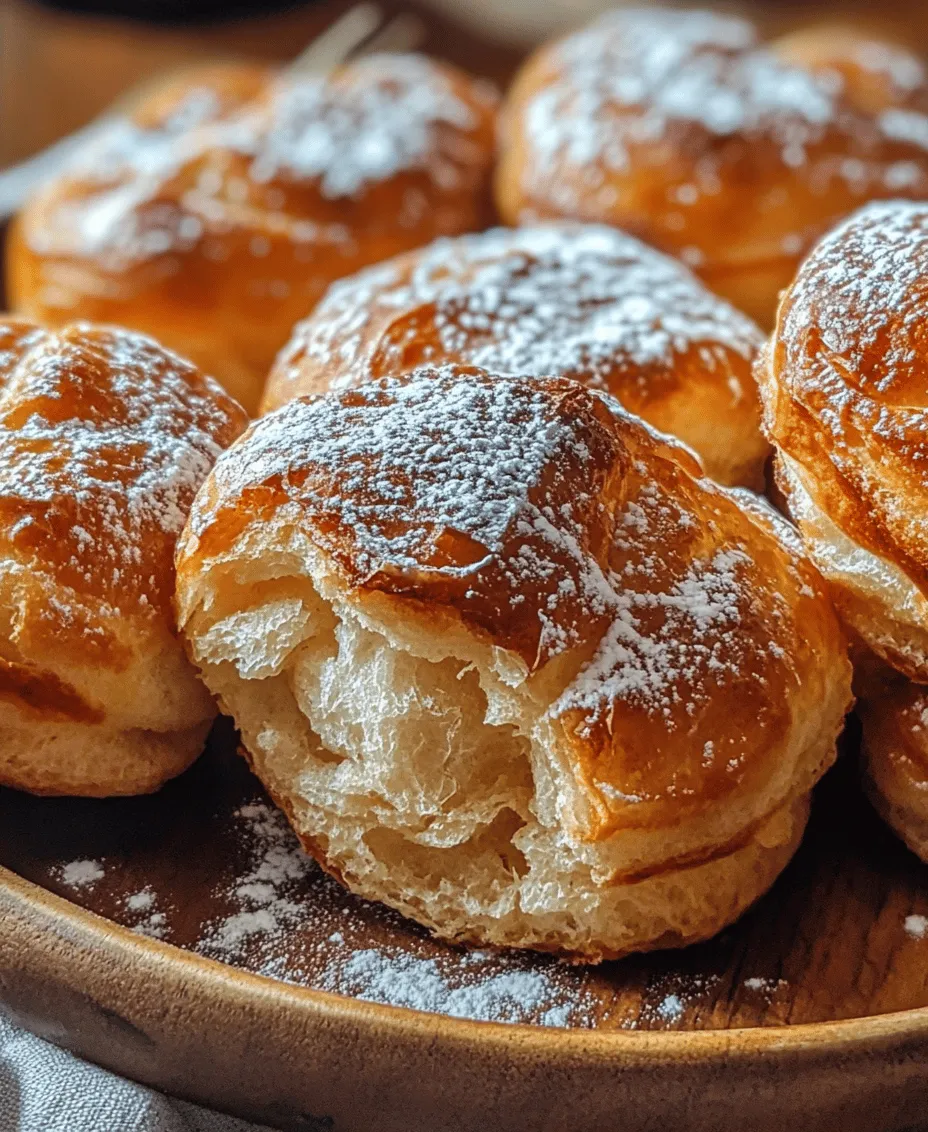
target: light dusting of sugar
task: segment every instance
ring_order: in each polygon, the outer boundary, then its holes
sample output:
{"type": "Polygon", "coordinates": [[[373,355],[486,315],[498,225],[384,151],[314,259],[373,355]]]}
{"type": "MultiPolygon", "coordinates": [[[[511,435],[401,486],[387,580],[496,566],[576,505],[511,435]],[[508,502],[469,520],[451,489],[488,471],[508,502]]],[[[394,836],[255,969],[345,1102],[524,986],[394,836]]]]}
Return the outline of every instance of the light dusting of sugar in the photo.
{"type": "Polygon", "coordinates": [[[668,1022],[674,1022],[679,1020],[683,1016],[684,1010],[684,1005],[678,994],[668,994],[657,1006],[656,1011],[660,1018],[668,1022]]]}
{"type": "Polygon", "coordinates": [[[157,908],[157,895],[150,887],[146,887],[127,896],[124,903],[127,915],[127,924],[133,931],[154,939],[163,939],[168,935],[169,924],[167,913],[157,908]]]}
{"type": "Polygon", "coordinates": [[[918,940],[924,939],[928,934],[928,918],[923,915],[915,914],[910,914],[905,917],[904,924],[904,930],[909,937],[918,940]]]}
{"type": "Polygon", "coordinates": [[[148,912],[154,907],[156,900],[154,893],[149,889],[144,889],[127,897],[126,902],[127,909],[131,912],[148,912]]]}
{"type": "MultiPolygon", "coordinates": [[[[467,79],[464,97],[444,69],[424,56],[384,54],[357,61],[333,75],[288,75],[269,84],[248,102],[201,86],[188,91],[168,116],[155,122],[116,119],[92,144],[77,152],[64,177],[65,192],[52,186],[53,217],[29,225],[28,241],[37,254],[92,256],[115,273],[138,261],[162,257],[162,272],[176,270],[177,262],[166,257],[200,247],[206,258],[221,262],[226,254],[227,234],[243,223],[239,208],[258,195],[274,215],[287,216],[287,230],[299,248],[316,244],[349,245],[350,234],[343,225],[315,221],[312,209],[306,216],[273,180],[314,184],[323,197],[334,200],[353,196],[404,171],[422,172],[440,191],[469,190],[485,179],[488,147],[476,140],[475,131],[492,113],[497,97],[489,86],[467,79]]],[[[74,280],[51,270],[46,291],[50,305],[66,305],[74,280]]],[[[262,233],[249,243],[252,255],[267,256],[271,245],[262,233]]],[[[287,280],[258,281],[275,297],[282,298],[287,280]]],[[[403,213],[399,222],[415,223],[417,217],[403,213]]]]}
{"type": "Polygon", "coordinates": [[[334,83],[323,77],[281,83],[275,98],[271,123],[262,132],[250,175],[258,182],[281,176],[318,180],[322,194],[331,199],[355,196],[370,184],[386,180],[405,170],[421,169],[440,187],[449,188],[460,183],[466,167],[467,146],[463,136],[478,123],[473,108],[457,95],[448,76],[422,55],[378,55],[354,63],[355,82],[334,83]],[[453,132],[454,142],[443,145],[441,141],[449,127],[453,132]]]}
{"type": "Polygon", "coordinates": [[[928,291],[925,282],[928,259],[928,205],[894,201],[872,203],[859,211],[823,239],[803,266],[791,290],[780,337],[787,351],[779,380],[788,388],[790,395],[814,415],[816,427],[823,435],[829,461],[877,519],[921,562],[928,530],[923,502],[928,492],[928,404],[925,397],[924,361],[924,312],[928,291]]]}
{"type": "MultiPolygon", "coordinates": [[[[324,483],[325,497],[314,495],[312,479],[301,490],[301,502],[306,509],[317,505],[336,515],[356,537],[363,572],[390,565],[418,568],[421,549],[433,530],[453,529],[479,539],[488,555],[500,549],[512,523],[528,510],[527,495],[557,450],[573,441],[568,426],[553,418],[544,392],[510,382],[455,380],[450,371],[426,371],[407,382],[389,380],[357,390],[347,402],[330,398],[296,402],[258,422],[248,438],[248,452],[228,453],[216,466],[216,477],[225,496],[237,495],[247,484],[287,476],[293,467],[294,449],[306,454],[311,467],[339,472],[337,484],[324,483]],[[410,481],[409,468],[420,473],[410,481]]],[[[462,569],[474,573],[474,564],[462,569]]]]}
{"type": "Polygon", "coordinates": [[[312,861],[304,854],[281,812],[267,804],[256,802],[240,808],[235,814],[247,834],[251,856],[250,867],[236,879],[232,888],[225,894],[237,910],[209,926],[201,941],[200,950],[219,958],[234,957],[246,941],[270,939],[298,923],[304,910],[291,899],[295,886],[312,868],[312,861]]]}
{"type": "Polygon", "coordinates": [[[326,968],[320,988],[368,1001],[471,1020],[517,1023],[534,1022],[543,1026],[560,1027],[584,1025],[591,1006],[590,997],[582,992],[565,995],[543,969],[510,969],[469,981],[450,980],[439,961],[373,949],[354,951],[347,959],[326,968]]]}
{"type": "Polygon", "coordinates": [[[789,988],[789,982],[781,978],[773,978],[758,976],[754,976],[744,979],[742,984],[744,988],[754,993],[760,994],[770,1001],[776,994],[789,988]]]}
{"type": "MultiPolygon", "coordinates": [[[[25,339],[6,371],[0,366],[0,490],[18,534],[28,530],[28,544],[43,569],[56,562],[62,579],[79,593],[89,588],[119,610],[134,602],[161,606],[172,580],[166,566],[194,495],[221,450],[234,436],[241,412],[185,362],[140,334],[80,325],[61,336],[40,331],[25,339]]],[[[0,326],[0,352],[13,329],[0,326]]],[[[63,620],[69,610],[52,602],[63,620]]]]}
{"type": "Polygon", "coordinates": [[[95,860],[75,860],[62,866],[59,873],[60,882],[69,888],[78,889],[90,887],[103,878],[105,874],[105,870],[100,862],[95,860]]]}
{"type": "MultiPolygon", "coordinates": [[[[806,70],[759,44],[754,27],[746,21],[708,12],[633,8],[611,11],[551,49],[550,64],[556,75],[530,97],[523,114],[531,151],[523,176],[526,193],[569,213],[578,207],[578,195],[597,195],[604,209],[614,203],[614,187],[603,173],[627,172],[634,164],[636,149],[676,138],[676,131],[699,129],[716,138],[744,137],[748,145],[770,144],[779,155],[783,177],[802,176],[823,200],[829,180],[840,176],[862,200],[900,187],[896,142],[906,143],[919,166],[917,175],[924,184],[928,141],[928,116],[909,105],[870,116],[845,95],[846,78],[838,69],[806,70]],[[843,160],[834,157],[836,136],[843,160]],[[573,167],[569,175],[559,175],[564,166],[573,167]]],[[[722,147],[703,149],[693,182],[684,186],[683,196],[671,185],[669,205],[685,208],[720,192],[722,147]]],[[[892,66],[901,79],[900,98],[914,103],[912,80],[924,81],[916,60],[898,52],[892,66]]],[[[857,57],[857,65],[880,72],[888,65],[885,58],[857,57]]],[[[672,229],[673,210],[666,215],[672,229]]]]}
{"type": "Polygon", "coordinates": [[[445,949],[433,957],[412,955],[392,944],[372,946],[366,933],[363,945],[353,945],[354,926],[345,908],[340,927],[330,930],[337,913],[312,887],[307,900],[305,884],[334,885],[301,850],[282,812],[262,801],[241,806],[232,817],[248,856],[247,868],[221,893],[230,906],[228,914],[210,924],[197,943],[198,952],[228,962],[241,962],[247,953],[251,967],[271,977],[372,1002],[481,1021],[532,1022],[546,1026],[590,1027],[598,1003],[582,975],[550,962],[522,955],[445,949]],[[286,937],[312,920],[321,937],[312,954],[297,962],[287,958],[286,937]]]}
{"type": "MultiPolygon", "coordinates": [[[[462,360],[497,373],[578,376],[606,388],[610,374],[635,366],[641,395],[655,379],[644,367],[671,367],[677,357],[699,347],[706,370],[725,366],[728,353],[751,359],[761,344],[761,334],[751,321],[705,290],[681,265],[620,231],[599,226],[548,225],[437,240],[420,254],[411,272],[403,260],[374,267],[333,286],[313,317],[299,326],[279,364],[295,380],[303,357],[336,370],[332,389],[358,384],[370,378],[371,355],[375,350],[379,371],[402,372],[404,351],[422,337],[418,319],[412,317],[401,334],[403,313],[431,305],[439,352],[426,353],[423,361],[462,360]],[[390,337],[364,336],[367,328],[385,322],[390,337]]],[[[738,386],[732,390],[735,402],[745,394],[738,386]]]]}

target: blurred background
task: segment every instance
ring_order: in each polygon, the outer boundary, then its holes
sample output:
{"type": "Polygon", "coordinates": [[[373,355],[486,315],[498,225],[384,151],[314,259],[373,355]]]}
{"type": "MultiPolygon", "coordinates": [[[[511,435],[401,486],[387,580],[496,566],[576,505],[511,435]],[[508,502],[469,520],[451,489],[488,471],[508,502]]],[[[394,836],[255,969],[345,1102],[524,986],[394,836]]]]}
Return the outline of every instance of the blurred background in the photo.
{"type": "MultiPolygon", "coordinates": [[[[317,0],[313,4],[250,0],[62,0],[50,3],[33,0],[0,0],[0,168],[18,162],[93,119],[124,92],[157,74],[204,60],[238,58],[289,60],[354,5],[352,0],[317,0]]],[[[539,40],[579,23],[611,3],[594,0],[377,0],[378,18],[383,24],[402,17],[401,43],[448,59],[504,85],[528,48],[539,40]]],[[[758,0],[754,3],[722,3],[712,7],[749,12],[777,31],[794,25],[838,18],[872,26],[919,49],[928,50],[928,3],[924,0],[854,0],[811,2],[792,0],[758,0]]]]}

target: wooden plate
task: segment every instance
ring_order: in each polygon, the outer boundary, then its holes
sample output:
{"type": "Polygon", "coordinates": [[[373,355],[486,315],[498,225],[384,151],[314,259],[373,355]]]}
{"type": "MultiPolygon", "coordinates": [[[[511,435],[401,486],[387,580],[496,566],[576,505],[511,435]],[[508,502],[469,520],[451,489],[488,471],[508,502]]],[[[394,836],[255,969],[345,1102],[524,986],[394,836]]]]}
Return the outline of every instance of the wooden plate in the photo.
{"type": "Polygon", "coordinates": [[[584,970],[526,956],[473,955],[437,944],[402,919],[347,895],[307,861],[234,750],[234,735],[220,723],[205,757],[182,778],[151,798],[102,801],[40,799],[0,790],[0,926],[0,998],[17,1021],[85,1057],[160,1088],[286,1129],[343,1132],[538,1132],[673,1129],[883,1130],[924,1127],[928,1094],[928,889],[925,870],[883,827],[858,793],[851,756],[821,785],[807,837],[798,855],[769,895],[735,926],[709,944],[584,970]],[[393,1001],[443,1014],[382,1005],[393,1001]]]}

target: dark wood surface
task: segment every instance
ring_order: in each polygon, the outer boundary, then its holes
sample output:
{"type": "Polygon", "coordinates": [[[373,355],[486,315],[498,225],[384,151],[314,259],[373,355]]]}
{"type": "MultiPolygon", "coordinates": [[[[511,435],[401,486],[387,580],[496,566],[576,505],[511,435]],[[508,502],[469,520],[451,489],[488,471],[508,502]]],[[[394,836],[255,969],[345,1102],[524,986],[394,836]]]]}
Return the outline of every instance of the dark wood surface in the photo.
{"type": "Polygon", "coordinates": [[[554,1005],[575,1004],[565,1014],[567,1025],[624,1030],[704,1030],[791,1024],[846,1019],[928,1006],[928,937],[917,936],[923,922],[906,918],[928,916],[928,870],[888,832],[858,792],[852,736],[840,764],[818,788],[811,824],[799,853],[769,894],[735,925],[707,944],[602,965],[594,969],[572,968],[529,956],[473,957],[435,942],[393,913],[351,897],[314,866],[279,889],[288,902],[287,922],[280,932],[253,932],[238,947],[216,946],[216,930],[241,908],[229,894],[255,870],[253,838],[237,815],[243,805],[265,801],[261,788],[236,753],[232,729],[222,720],[204,757],[186,774],[152,797],[101,801],[38,798],[0,790],[0,865],[113,921],[134,928],[149,921],[128,898],[146,891],[159,915],[157,934],[168,942],[253,972],[274,974],[301,986],[331,988],[331,972],[357,951],[435,959],[449,988],[504,971],[540,970],[551,993],[525,1014],[534,1021],[554,1005]],[[104,876],[83,888],[67,883],[67,865],[76,861],[97,861],[104,876]]]}

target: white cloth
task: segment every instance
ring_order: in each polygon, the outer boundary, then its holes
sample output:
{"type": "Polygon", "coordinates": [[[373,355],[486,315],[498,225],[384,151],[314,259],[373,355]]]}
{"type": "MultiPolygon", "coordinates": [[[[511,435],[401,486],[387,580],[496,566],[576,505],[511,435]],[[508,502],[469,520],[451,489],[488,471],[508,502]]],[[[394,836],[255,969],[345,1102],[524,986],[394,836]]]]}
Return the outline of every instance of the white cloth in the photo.
{"type": "Polygon", "coordinates": [[[180,1101],[102,1070],[20,1029],[0,1014],[0,1132],[269,1132],[266,1129],[180,1101]]]}

